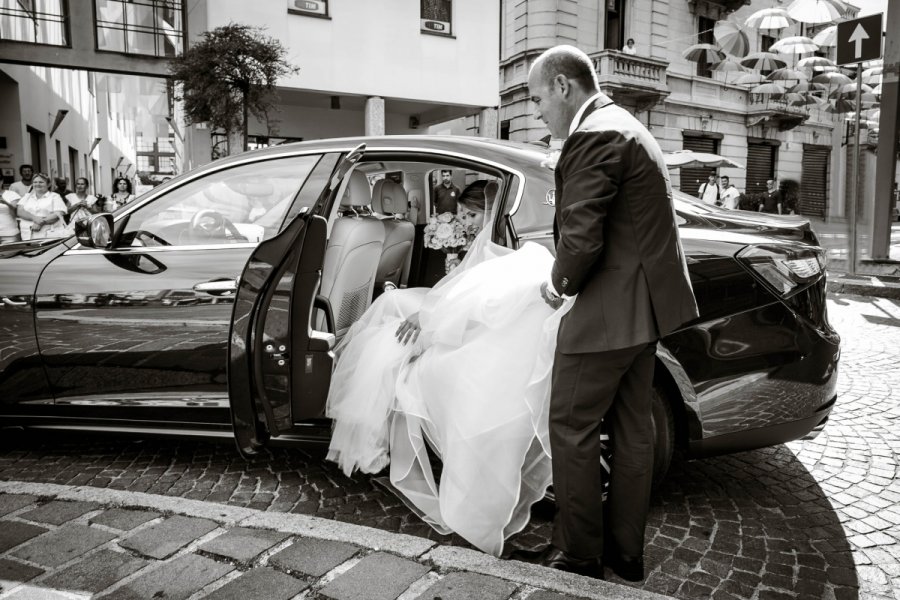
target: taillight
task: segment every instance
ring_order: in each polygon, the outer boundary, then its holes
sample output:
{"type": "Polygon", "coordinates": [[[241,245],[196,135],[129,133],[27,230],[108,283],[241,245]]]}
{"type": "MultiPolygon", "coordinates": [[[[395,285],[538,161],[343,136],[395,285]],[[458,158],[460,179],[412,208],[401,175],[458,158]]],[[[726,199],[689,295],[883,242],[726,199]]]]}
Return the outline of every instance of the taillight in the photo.
{"type": "Polygon", "coordinates": [[[776,293],[783,297],[789,297],[817,281],[824,271],[826,262],[824,251],[818,248],[772,245],[757,245],[744,248],[736,256],[754,272],[760,276],[776,293]]]}

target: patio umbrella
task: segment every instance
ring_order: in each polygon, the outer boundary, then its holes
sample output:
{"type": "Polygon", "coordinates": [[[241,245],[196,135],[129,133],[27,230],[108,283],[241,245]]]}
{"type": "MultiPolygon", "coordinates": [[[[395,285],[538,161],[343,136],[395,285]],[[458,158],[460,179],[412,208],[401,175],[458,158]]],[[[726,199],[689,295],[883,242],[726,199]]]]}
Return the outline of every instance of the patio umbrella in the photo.
{"type": "Polygon", "coordinates": [[[810,38],[803,36],[792,36],[778,40],[771,46],[769,50],[783,54],[800,54],[817,51],[819,46],[813,42],[810,38]]]}
{"type": "Polygon", "coordinates": [[[821,47],[832,47],[836,45],[837,41],[837,25],[830,25],[818,33],[812,38],[814,43],[815,43],[821,47]]]}
{"type": "Polygon", "coordinates": [[[874,87],[872,91],[872,93],[878,96],[882,96],[882,83],[880,83],[874,87]]]}
{"type": "Polygon", "coordinates": [[[880,84],[882,80],[883,66],[878,66],[863,70],[862,75],[862,79],[863,83],[871,85],[876,85],[880,84]]]}
{"type": "Polygon", "coordinates": [[[684,58],[693,62],[702,63],[716,63],[725,59],[725,55],[719,48],[714,45],[705,43],[700,43],[689,46],[681,53],[684,58]]]}
{"type": "MultiPolygon", "coordinates": [[[[849,83],[843,84],[832,90],[828,95],[833,98],[845,96],[851,96],[855,97],[857,92],[857,83],[852,81],[849,83]]],[[[872,87],[864,83],[861,86],[861,91],[865,94],[872,94],[872,87]]]]}
{"type": "Polygon", "coordinates": [[[767,78],[759,73],[751,72],[753,73],[746,73],[740,76],[735,80],[734,84],[745,85],[756,85],[767,82],[769,80],[767,78]]]}
{"type": "Polygon", "coordinates": [[[812,57],[801,58],[796,64],[796,68],[806,68],[814,70],[819,70],[825,67],[836,67],[833,61],[827,58],[819,56],[810,56],[812,57]]]}
{"type": "Polygon", "coordinates": [[[838,72],[823,72],[813,77],[811,81],[814,83],[821,83],[830,86],[837,86],[846,84],[852,82],[850,78],[842,73],[838,72]]]}
{"type": "Polygon", "coordinates": [[[794,81],[799,82],[808,81],[809,78],[807,74],[801,71],[787,67],[785,67],[771,72],[767,77],[770,81],[794,81]]]}
{"type": "Polygon", "coordinates": [[[753,69],[762,70],[773,70],[787,66],[786,62],[775,54],[768,52],[756,52],[748,55],[740,61],[743,66],[753,69]]]}
{"type": "Polygon", "coordinates": [[[839,8],[829,0],[795,0],[788,6],[787,11],[792,19],[805,23],[819,24],[820,23],[832,23],[841,18],[841,12],[839,8]]]}
{"type": "Polygon", "coordinates": [[[714,38],[719,46],[724,52],[733,56],[742,57],[746,56],[749,51],[749,40],[747,34],[735,23],[728,21],[719,21],[715,23],[713,31],[714,38]]]}
{"type": "Polygon", "coordinates": [[[827,89],[827,86],[823,84],[811,82],[806,80],[804,80],[789,88],[788,92],[796,92],[803,93],[827,89]]]}
{"type": "Polygon", "coordinates": [[[782,29],[788,27],[793,24],[792,20],[785,9],[781,8],[767,8],[756,11],[745,20],[745,26],[757,29],[782,29]]]}
{"type": "Polygon", "coordinates": [[[855,105],[850,101],[842,99],[834,100],[828,102],[824,110],[829,113],[835,114],[839,114],[851,112],[855,111],[855,105]]]}
{"type": "Polygon", "coordinates": [[[818,105],[822,103],[816,96],[810,93],[803,93],[789,92],[785,98],[790,106],[799,106],[818,105]]]}
{"type": "Polygon", "coordinates": [[[672,169],[679,168],[711,167],[715,168],[724,167],[738,168],[743,169],[743,165],[723,156],[711,153],[699,152],[688,150],[679,151],[664,153],[664,159],[667,166],[672,169]]]}
{"type": "Polygon", "coordinates": [[[786,92],[785,88],[780,84],[773,82],[768,82],[755,86],[749,90],[751,93],[756,94],[774,96],[783,96],[786,92]]]}
{"type": "Polygon", "coordinates": [[[714,64],[711,68],[714,71],[725,73],[725,81],[728,82],[728,73],[745,73],[749,70],[744,67],[736,60],[733,58],[729,57],[724,60],[714,64]]]}

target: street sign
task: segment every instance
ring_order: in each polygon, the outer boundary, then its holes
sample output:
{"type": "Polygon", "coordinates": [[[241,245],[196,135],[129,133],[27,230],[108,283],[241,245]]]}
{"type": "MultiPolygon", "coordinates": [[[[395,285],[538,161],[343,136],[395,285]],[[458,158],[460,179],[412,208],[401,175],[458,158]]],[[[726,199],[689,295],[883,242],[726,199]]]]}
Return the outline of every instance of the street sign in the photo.
{"type": "Polygon", "coordinates": [[[880,13],[856,19],[838,23],[836,44],[837,54],[836,64],[843,65],[881,58],[882,54],[882,19],[883,15],[880,13]]]}

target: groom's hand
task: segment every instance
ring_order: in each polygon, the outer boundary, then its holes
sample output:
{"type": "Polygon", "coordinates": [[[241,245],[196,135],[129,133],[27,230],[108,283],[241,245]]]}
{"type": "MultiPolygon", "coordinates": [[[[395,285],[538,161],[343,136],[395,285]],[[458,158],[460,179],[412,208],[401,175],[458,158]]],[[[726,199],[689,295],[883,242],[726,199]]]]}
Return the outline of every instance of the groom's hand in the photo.
{"type": "Polygon", "coordinates": [[[544,281],[540,287],[541,298],[554,310],[558,309],[563,303],[562,297],[557,294],[548,281],[544,281]]]}
{"type": "Polygon", "coordinates": [[[408,343],[415,343],[420,333],[420,328],[418,316],[418,313],[414,313],[402,322],[395,334],[398,340],[402,345],[406,345],[408,343]]]}

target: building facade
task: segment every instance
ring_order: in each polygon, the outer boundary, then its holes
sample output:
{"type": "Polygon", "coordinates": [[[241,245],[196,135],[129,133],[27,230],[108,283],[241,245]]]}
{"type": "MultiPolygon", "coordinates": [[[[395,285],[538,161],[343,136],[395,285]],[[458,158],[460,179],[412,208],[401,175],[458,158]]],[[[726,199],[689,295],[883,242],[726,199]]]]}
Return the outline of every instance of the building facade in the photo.
{"type": "MultiPolygon", "coordinates": [[[[363,2],[356,0],[264,0],[250,3],[243,0],[186,0],[190,36],[233,22],[261,27],[265,34],[279,40],[287,50],[286,61],[299,68],[299,72],[278,82],[278,110],[269,122],[250,122],[248,132],[251,147],[287,141],[372,134],[425,134],[431,125],[471,115],[479,123],[478,134],[496,138],[499,89],[496,73],[499,58],[500,0],[465,2],[450,0],[393,0],[389,2],[363,2]]],[[[203,161],[208,146],[223,142],[215,133],[194,127],[187,130],[195,164],[203,161]]]]}
{"type": "Polygon", "coordinates": [[[286,59],[300,71],[278,82],[279,101],[266,122],[251,120],[248,128],[249,148],[299,140],[370,134],[425,134],[433,124],[471,116],[482,136],[497,137],[499,92],[496,70],[499,57],[500,1],[406,0],[367,3],[356,0],[175,0],[0,0],[0,101],[5,109],[0,117],[0,164],[5,172],[25,162],[69,178],[86,175],[96,182],[93,189],[107,194],[114,175],[150,174],[156,181],[207,162],[224,153],[225,135],[198,124],[188,126],[171,86],[167,85],[168,62],[206,31],[231,22],[257,26],[288,49],[286,59]],[[63,122],[54,128],[56,114],[65,114],[63,122]]]}
{"type": "MultiPolygon", "coordinates": [[[[713,30],[716,21],[731,21],[747,34],[751,52],[765,51],[780,37],[815,34],[815,29],[798,24],[779,31],[756,30],[743,26],[746,18],[759,9],[782,6],[780,0],[503,0],[502,52],[500,66],[500,137],[525,141],[535,141],[547,135],[544,125],[533,117],[533,106],[527,92],[527,75],[531,64],[542,51],[557,44],[572,44],[586,51],[592,57],[603,91],[632,112],[651,130],[665,152],[686,149],[719,153],[747,168],[718,168],[718,175],[727,175],[740,190],[750,194],[762,192],[768,179],[794,183],[798,190],[798,208],[801,213],[824,218],[844,217],[846,212],[844,177],[848,135],[846,115],[827,113],[822,106],[790,106],[786,101],[750,92],[750,87],[733,83],[741,73],[716,71],[682,57],[682,52],[694,43],[714,43],[713,30]],[[621,51],[629,37],[635,41],[635,55],[621,51]]],[[[674,187],[693,194],[712,169],[683,169],[670,171],[674,187]]],[[[858,9],[847,4],[845,17],[853,17],[858,9]]],[[[791,66],[800,56],[781,55],[791,66]]]]}

